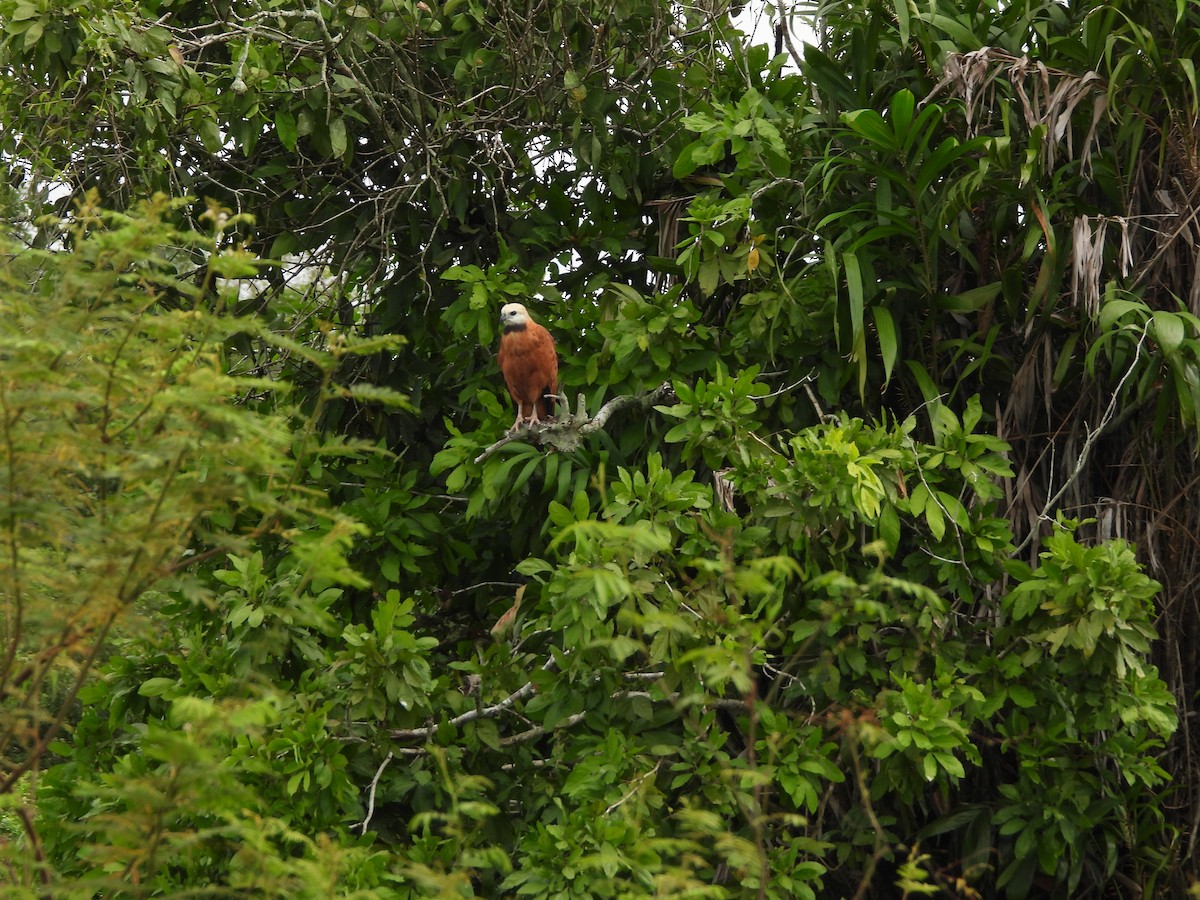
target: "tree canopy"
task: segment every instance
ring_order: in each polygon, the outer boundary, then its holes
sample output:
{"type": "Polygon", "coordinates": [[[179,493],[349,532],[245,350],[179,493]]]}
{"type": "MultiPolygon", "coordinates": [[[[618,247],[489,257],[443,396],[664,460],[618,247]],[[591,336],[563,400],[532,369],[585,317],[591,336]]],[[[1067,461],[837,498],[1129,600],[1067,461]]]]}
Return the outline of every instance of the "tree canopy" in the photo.
{"type": "Polygon", "coordinates": [[[1200,505],[1200,87],[1200,2],[918,3],[864,0],[773,5],[774,46],[752,45],[726,2],[193,0],[0,0],[0,151],[8,164],[0,308],[0,880],[15,896],[528,897],[1133,896],[1186,892],[1196,881],[1200,505]],[[563,396],[556,423],[503,436],[513,414],[495,363],[498,309],[516,300],[556,336],[563,396]]]}

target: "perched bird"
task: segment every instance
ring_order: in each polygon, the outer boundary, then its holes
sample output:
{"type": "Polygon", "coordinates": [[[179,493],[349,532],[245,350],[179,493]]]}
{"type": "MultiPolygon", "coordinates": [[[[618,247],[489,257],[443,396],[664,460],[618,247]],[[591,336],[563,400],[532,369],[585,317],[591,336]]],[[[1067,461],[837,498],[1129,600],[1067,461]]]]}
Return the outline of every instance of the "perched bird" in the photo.
{"type": "Polygon", "coordinates": [[[558,391],[558,359],[553,338],[544,327],[531,319],[525,307],[517,302],[502,306],[500,317],[502,332],[498,356],[498,362],[509,392],[517,408],[516,420],[509,430],[514,432],[525,422],[532,424],[552,416],[553,400],[558,391]]]}

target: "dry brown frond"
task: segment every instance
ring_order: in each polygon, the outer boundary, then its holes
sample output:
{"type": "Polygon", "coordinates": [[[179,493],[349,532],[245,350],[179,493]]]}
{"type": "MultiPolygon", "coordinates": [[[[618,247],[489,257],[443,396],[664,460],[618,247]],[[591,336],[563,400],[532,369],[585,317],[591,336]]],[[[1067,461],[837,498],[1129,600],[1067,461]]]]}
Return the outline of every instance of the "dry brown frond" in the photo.
{"type": "Polygon", "coordinates": [[[1080,151],[1086,175],[1090,173],[1089,161],[1097,127],[1107,106],[1107,82],[1096,72],[1090,71],[1081,75],[1050,67],[1027,56],[1017,56],[995,47],[985,47],[974,51],[950,54],[947,58],[941,80],[922,101],[922,105],[950,88],[949,92],[963,100],[968,134],[974,137],[981,122],[981,113],[993,111],[997,80],[1006,75],[1018,100],[1027,128],[1032,131],[1039,126],[1044,126],[1047,138],[1043,145],[1042,160],[1046,173],[1052,172],[1056,164],[1056,151],[1065,141],[1068,158],[1075,158],[1071,120],[1077,106],[1087,98],[1092,97],[1092,120],[1080,151]]]}
{"type": "Polygon", "coordinates": [[[1107,218],[1100,216],[1076,216],[1073,227],[1071,297],[1074,306],[1083,310],[1090,319],[1098,316],[1101,291],[1101,280],[1103,272],[1105,238],[1107,227],[1107,218]]]}

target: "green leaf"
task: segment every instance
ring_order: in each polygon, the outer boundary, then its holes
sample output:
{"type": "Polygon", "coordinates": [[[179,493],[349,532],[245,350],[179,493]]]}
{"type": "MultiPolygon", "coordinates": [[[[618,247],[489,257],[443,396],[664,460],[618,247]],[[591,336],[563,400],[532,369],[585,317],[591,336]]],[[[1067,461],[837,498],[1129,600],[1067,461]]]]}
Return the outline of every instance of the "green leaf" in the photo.
{"type": "Polygon", "coordinates": [[[1114,324],[1130,312],[1137,312],[1143,315],[1149,314],[1149,310],[1145,303],[1139,301],[1120,299],[1112,299],[1104,303],[1101,308],[1099,318],[1099,326],[1101,331],[1110,331],[1114,324]]]}
{"type": "Polygon", "coordinates": [[[941,393],[926,369],[917,360],[907,359],[906,364],[916,381],[926,403],[929,416],[932,422],[932,411],[929,407],[940,399],[941,393]]]}
{"type": "Polygon", "coordinates": [[[1027,709],[1035,706],[1037,702],[1036,696],[1030,689],[1018,684],[1010,684],[1007,688],[1007,692],[1010,699],[1019,707],[1027,709]]]}
{"type": "Polygon", "coordinates": [[[954,754],[940,752],[933,754],[943,770],[958,778],[965,778],[965,771],[961,761],[954,754]]]}
{"type": "Polygon", "coordinates": [[[271,245],[268,255],[272,260],[282,260],[285,255],[296,251],[301,245],[294,234],[288,231],[283,231],[275,237],[271,245]]]}
{"type": "Polygon", "coordinates": [[[156,677],[147,680],[140,685],[138,689],[138,694],[145,697],[155,697],[162,696],[178,685],[177,679],[165,677],[156,677]]]}
{"type": "Polygon", "coordinates": [[[219,152],[222,148],[222,141],[219,127],[214,120],[205,119],[201,121],[197,129],[202,142],[206,150],[212,153],[219,152]]]}
{"type": "Polygon", "coordinates": [[[894,553],[898,550],[901,533],[901,526],[898,513],[895,507],[890,504],[886,504],[882,508],[878,520],[878,533],[885,543],[890,553],[894,553]]]}
{"type": "Polygon", "coordinates": [[[399,581],[400,573],[400,561],[398,556],[392,552],[384,556],[380,563],[380,570],[386,580],[391,583],[395,583],[399,581]]]}
{"type": "Polygon", "coordinates": [[[695,113],[684,117],[680,122],[683,127],[699,134],[717,127],[719,123],[707,114],[701,113],[695,113]]]}
{"type": "Polygon", "coordinates": [[[981,38],[966,24],[962,21],[940,13],[935,13],[927,17],[928,23],[944,32],[957,44],[957,49],[962,52],[977,50],[981,47],[981,38]]]}
{"type": "Polygon", "coordinates": [[[938,297],[936,301],[937,308],[945,311],[962,313],[978,311],[988,304],[994,301],[1004,286],[999,282],[992,282],[957,294],[938,297]]]}
{"type": "Polygon", "coordinates": [[[701,290],[706,296],[712,294],[718,286],[720,278],[720,257],[714,257],[705,260],[701,265],[698,275],[698,282],[701,290]]]}
{"type": "Polygon", "coordinates": [[[1154,336],[1159,345],[1166,354],[1171,355],[1177,351],[1184,341],[1184,324],[1178,315],[1169,312],[1158,310],[1153,313],[1154,336]]]}
{"type": "Polygon", "coordinates": [[[298,138],[297,123],[296,117],[289,111],[280,109],[275,115],[275,123],[277,136],[284,148],[290,152],[295,150],[298,138]]]}
{"type": "Polygon", "coordinates": [[[908,6],[909,0],[893,0],[893,9],[896,17],[900,46],[904,47],[908,45],[910,34],[910,11],[908,6]]]}
{"type": "Polygon", "coordinates": [[[675,178],[683,178],[691,174],[698,168],[710,164],[714,161],[710,138],[700,138],[687,146],[681,151],[675,162],[672,170],[675,178]]]}
{"type": "Polygon", "coordinates": [[[928,155],[920,165],[914,183],[914,196],[923,197],[935,182],[943,178],[951,163],[969,151],[980,146],[978,141],[972,141],[962,144],[952,135],[943,139],[933,153],[928,155]]]}
{"type": "MultiPolygon", "coordinates": [[[[906,135],[911,125],[915,102],[914,94],[909,89],[902,89],[893,97],[891,105],[891,125],[897,141],[901,146],[906,143],[906,135]]],[[[898,5],[906,5],[907,0],[898,0],[898,5]]]]}
{"type": "Polygon", "coordinates": [[[884,387],[888,385],[898,354],[898,344],[895,325],[890,311],[884,307],[877,306],[872,308],[878,338],[880,345],[881,355],[884,365],[884,387]]]}
{"type": "Polygon", "coordinates": [[[928,526],[934,539],[940,541],[943,537],[945,533],[945,525],[943,513],[941,508],[932,497],[925,505],[925,515],[928,526]]]}
{"type": "Polygon", "coordinates": [[[1011,611],[1014,621],[1020,621],[1030,616],[1039,606],[1043,598],[1041,581],[1027,581],[1019,584],[1011,591],[1006,599],[1011,611]]]}
{"type": "Polygon", "coordinates": [[[879,113],[872,109],[860,109],[843,114],[842,119],[852,130],[880,148],[890,151],[898,149],[895,134],[879,113]]]}
{"type": "Polygon", "coordinates": [[[346,125],[344,119],[340,117],[329,123],[329,135],[331,150],[333,156],[339,158],[344,156],[347,150],[347,134],[346,125]]]}
{"type": "Polygon", "coordinates": [[[921,762],[922,769],[925,780],[932,782],[936,777],[938,770],[937,760],[934,754],[930,753],[922,757],[921,762]]]}
{"type": "Polygon", "coordinates": [[[863,333],[864,295],[864,289],[859,261],[855,253],[848,251],[842,254],[842,263],[846,273],[846,280],[848,296],[852,341],[852,347],[857,345],[860,337],[863,333]]]}
{"type": "MultiPolygon", "coordinates": [[[[553,566],[544,560],[534,557],[530,557],[517,564],[514,570],[519,573],[532,577],[553,571],[553,566]]],[[[561,505],[551,502],[555,505],[562,509],[561,505]]]]}

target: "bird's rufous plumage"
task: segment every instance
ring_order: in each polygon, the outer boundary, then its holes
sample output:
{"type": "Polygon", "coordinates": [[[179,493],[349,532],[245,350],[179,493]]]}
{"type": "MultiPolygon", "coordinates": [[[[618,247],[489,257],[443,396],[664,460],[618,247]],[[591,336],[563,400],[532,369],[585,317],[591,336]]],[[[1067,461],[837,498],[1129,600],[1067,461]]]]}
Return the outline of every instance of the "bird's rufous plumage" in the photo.
{"type": "Polygon", "coordinates": [[[558,360],[553,338],[543,326],[533,321],[525,307],[517,302],[503,305],[500,315],[501,335],[498,357],[498,362],[509,392],[517,408],[517,418],[510,430],[515,430],[526,422],[533,424],[552,416],[553,398],[558,392],[558,360]]]}

